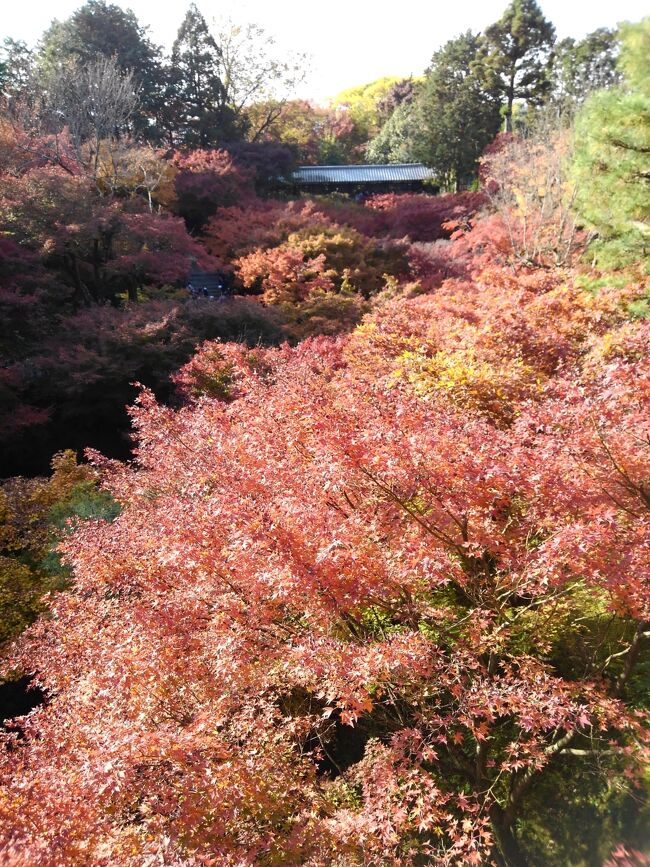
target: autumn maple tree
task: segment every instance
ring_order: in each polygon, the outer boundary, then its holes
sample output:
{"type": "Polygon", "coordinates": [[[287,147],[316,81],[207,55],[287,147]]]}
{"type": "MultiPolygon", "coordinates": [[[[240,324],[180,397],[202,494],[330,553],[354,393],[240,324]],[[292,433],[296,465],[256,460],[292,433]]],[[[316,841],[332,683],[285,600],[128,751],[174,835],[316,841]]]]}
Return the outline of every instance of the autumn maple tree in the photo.
{"type": "MultiPolygon", "coordinates": [[[[13,867],[89,865],[259,867],[528,867],[646,867],[648,846],[650,570],[650,294],[638,251],[643,244],[644,60],[647,26],[622,31],[627,84],[588,101],[580,122],[588,135],[574,154],[570,132],[543,125],[543,111],[524,133],[500,134],[483,153],[478,190],[446,195],[381,193],[356,202],[338,197],[270,198],[269,191],[297,157],[351,158],[402,109],[398,133],[433,85],[406,82],[351,90],[333,110],[302,104],[232,104],[223,49],[193,6],[174,46],[175,70],[164,69],[131,13],[91,0],[85,13],[51,29],[44,51],[80,54],[93,21],[122,22],[149,78],[147,105],[109,134],[39,127],[34,115],[5,107],[0,125],[0,311],[7,326],[0,335],[1,465],[54,455],[51,475],[0,483],[0,678],[32,683],[34,709],[6,721],[0,733],[0,861],[13,867]],[[184,290],[188,268],[225,271],[236,296],[200,301],[184,290]],[[614,273],[580,258],[597,231],[629,253],[614,273]],[[634,177],[627,197],[611,210],[605,194],[634,177]],[[224,143],[225,132],[248,127],[261,131],[246,142],[224,143]],[[143,118],[154,143],[167,131],[169,151],[136,137],[143,118]],[[132,438],[116,419],[128,401],[132,438]],[[585,172],[598,165],[598,183],[585,186],[585,172]],[[596,151],[599,135],[607,137],[606,163],[596,151]],[[613,105],[609,126],[593,125],[613,105]]],[[[537,109],[553,88],[552,29],[534,2],[515,1],[481,41],[470,35],[454,41],[453,73],[441,51],[435,80],[457,90],[463,106],[490,84],[489,116],[469,152],[448,169],[460,188],[472,181],[478,152],[493,130],[499,87],[511,118],[518,99],[537,109]]],[[[133,66],[116,55],[109,63],[118,78],[133,66]]]]}
{"type": "Polygon", "coordinates": [[[449,279],[437,293],[387,302],[350,338],[317,338],[293,348],[246,350],[233,344],[207,344],[179,379],[188,405],[173,412],[144,391],[133,413],[139,445],[133,466],[93,458],[122,513],[112,522],[84,521],[65,541],[64,552],[75,576],[74,590],[52,600],[52,616],[33,627],[18,647],[12,663],[34,674],[49,701],[9,732],[4,762],[3,847],[13,863],[99,861],[194,863],[209,856],[217,864],[523,864],[541,842],[527,809],[543,787],[559,787],[565,771],[633,796],[647,762],[648,726],[641,681],[650,622],[650,517],[648,497],[648,327],[628,321],[626,308],[643,289],[633,286],[590,294],[558,277],[517,275],[497,268],[469,280],[449,279]]]}

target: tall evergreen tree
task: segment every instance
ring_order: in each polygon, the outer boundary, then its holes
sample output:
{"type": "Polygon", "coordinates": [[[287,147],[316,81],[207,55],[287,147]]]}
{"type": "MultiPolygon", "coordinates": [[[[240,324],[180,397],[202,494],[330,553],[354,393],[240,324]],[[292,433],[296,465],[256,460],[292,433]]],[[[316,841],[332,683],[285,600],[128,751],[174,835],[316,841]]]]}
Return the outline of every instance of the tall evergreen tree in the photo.
{"type": "Polygon", "coordinates": [[[550,89],[549,62],[555,38],[555,27],[546,20],[536,0],[512,0],[499,21],[487,28],[483,37],[478,68],[486,79],[495,81],[505,101],[504,111],[506,130],[512,131],[513,104],[518,98],[532,105],[540,104],[550,89]]]}
{"type": "Polygon", "coordinates": [[[476,177],[478,158],[498,131],[500,124],[500,106],[497,86],[492,82],[487,82],[477,73],[475,64],[480,46],[480,38],[469,31],[445,44],[433,57],[417,104],[419,112],[419,129],[413,151],[414,155],[438,172],[443,183],[448,188],[462,189],[476,177]]]}
{"type": "Polygon", "coordinates": [[[195,5],[191,4],[182,23],[172,49],[171,64],[168,75],[167,101],[171,113],[169,118],[171,137],[187,145],[197,147],[209,147],[230,139],[235,135],[233,113],[227,103],[227,93],[222,78],[222,59],[221,52],[203,16],[195,5]]]}
{"type": "Polygon", "coordinates": [[[31,83],[33,68],[33,53],[27,46],[25,42],[7,37],[0,46],[0,94],[9,97],[23,97],[27,95],[31,83]]]}
{"type": "Polygon", "coordinates": [[[366,148],[366,158],[369,162],[378,164],[397,163],[407,163],[415,160],[416,142],[420,129],[420,118],[417,104],[413,101],[405,100],[395,107],[393,111],[378,133],[368,144],[366,148]]]}
{"type": "Polygon", "coordinates": [[[616,31],[605,28],[601,28],[589,34],[580,42],[569,37],[556,44],[553,54],[552,71],[552,102],[562,114],[571,116],[584,102],[587,97],[596,90],[607,89],[619,84],[622,77],[616,65],[619,45],[616,31]]]}

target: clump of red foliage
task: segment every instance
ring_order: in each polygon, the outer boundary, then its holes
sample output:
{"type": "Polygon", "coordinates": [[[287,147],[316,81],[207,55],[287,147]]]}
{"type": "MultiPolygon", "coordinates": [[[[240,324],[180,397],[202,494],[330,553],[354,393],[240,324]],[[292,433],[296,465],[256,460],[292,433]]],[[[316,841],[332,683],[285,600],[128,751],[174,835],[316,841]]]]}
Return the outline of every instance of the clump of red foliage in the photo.
{"type": "MultiPolygon", "coordinates": [[[[93,457],[122,513],[112,524],[92,521],[77,528],[63,547],[76,576],[74,590],[53,600],[51,618],[39,622],[18,645],[12,663],[34,674],[51,699],[8,734],[1,767],[9,800],[3,802],[3,847],[14,863],[60,862],[162,863],[285,864],[482,864],[519,846],[513,828],[525,813],[527,792],[564,766],[634,784],[648,758],[650,717],[630,700],[650,614],[650,504],[647,490],[650,384],[647,325],[628,320],[628,305],[644,291],[639,285],[586,292],[570,272],[484,267],[468,253],[464,276],[439,280],[432,291],[394,289],[351,335],[268,349],[208,342],[176,378],[187,405],[173,412],[144,390],[132,415],[139,439],[135,464],[125,465],[93,457]]],[[[633,855],[619,847],[610,863],[632,863],[633,855]]]]}
{"type": "Polygon", "coordinates": [[[232,205],[243,197],[252,194],[252,183],[253,173],[239,163],[225,150],[204,150],[199,149],[185,153],[175,153],[172,162],[177,171],[174,181],[177,200],[175,207],[177,212],[182,215],[192,229],[201,229],[218,208],[232,205]]]}
{"type": "MultiPolygon", "coordinates": [[[[376,197],[363,204],[265,202],[248,193],[230,204],[230,156],[199,153],[182,166],[210,252],[227,261],[264,304],[284,310],[292,337],[321,332],[293,346],[250,347],[226,340],[208,340],[174,378],[181,405],[172,410],[144,387],[131,413],[138,445],[130,464],[88,454],[122,513],[113,521],[79,521],[60,547],[75,576],[72,589],[51,599],[51,613],[22,636],[8,664],[31,674],[49,700],[5,731],[0,759],[0,848],[9,864],[340,865],[462,865],[523,862],[522,826],[535,787],[590,778],[633,793],[649,761],[650,715],[639,697],[650,621],[650,329],[630,315],[646,291],[634,278],[588,291],[575,271],[553,266],[545,222],[538,261],[524,252],[509,213],[478,214],[482,195],[376,197]],[[221,207],[206,221],[203,180],[221,191],[221,207]]],[[[85,337],[70,348],[53,343],[52,364],[71,390],[101,379],[106,362],[136,374],[144,353],[153,365],[196,336],[186,317],[210,318],[206,310],[157,300],[155,319],[95,307],[67,321],[85,337]]],[[[22,204],[31,239],[51,239],[51,254],[92,262],[93,239],[107,238],[114,215],[144,258],[150,235],[164,255],[167,235],[155,215],[85,198],[84,222],[68,221],[58,237],[33,197],[22,204]]],[[[262,310],[258,301],[239,299],[211,307],[216,338],[227,311],[262,310]]],[[[75,187],[51,168],[20,183],[75,187]]],[[[632,845],[610,851],[612,864],[643,863],[632,845]]],[[[20,304],[10,267],[3,275],[8,306],[20,304]]],[[[15,267],[37,274],[38,264],[11,247],[15,267]]],[[[115,233],[107,263],[128,256],[115,233]]]]}

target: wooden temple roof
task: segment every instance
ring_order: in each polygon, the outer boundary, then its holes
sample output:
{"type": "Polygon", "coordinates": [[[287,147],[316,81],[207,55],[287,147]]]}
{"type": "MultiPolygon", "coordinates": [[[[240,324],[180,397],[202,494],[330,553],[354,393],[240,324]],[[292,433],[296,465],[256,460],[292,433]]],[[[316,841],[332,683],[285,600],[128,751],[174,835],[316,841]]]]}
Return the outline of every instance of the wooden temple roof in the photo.
{"type": "Polygon", "coordinates": [[[292,173],[292,180],[298,184],[351,184],[421,181],[435,179],[435,174],[432,170],[420,163],[411,163],[407,164],[363,165],[317,166],[304,166],[300,167],[292,173]]]}

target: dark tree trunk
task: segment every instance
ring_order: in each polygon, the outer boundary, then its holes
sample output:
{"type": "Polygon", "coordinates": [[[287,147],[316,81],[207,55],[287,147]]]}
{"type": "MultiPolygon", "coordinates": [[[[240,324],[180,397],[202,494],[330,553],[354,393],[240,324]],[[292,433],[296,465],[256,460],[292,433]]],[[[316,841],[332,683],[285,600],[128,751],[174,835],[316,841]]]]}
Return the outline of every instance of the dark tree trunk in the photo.
{"type": "Polygon", "coordinates": [[[501,809],[495,806],[491,811],[491,826],[496,841],[494,856],[500,867],[529,867],[529,863],[514,834],[512,826],[505,818],[501,809]]]}
{"type": "Polygon", "coordinates": [[[93,241],[93,260],[92,264],[93,270],[93,277],[95,290],[95,294],[98,298],[104,296],[100,272],[100,262],[99,239],[95,238],[93,241]]]}
{"type": "Polygon", "coordinates": [[[512,132],[512,117],[515,92],[515,70],[513,67],[510,76],[509,86],[506,93],[507,99],[507,105],[505,117],[505,131],[509,133],[512,132]]]}
{"type": "Polygon", "coordinates": [[[79,268],[78,259],[74,253],[68,253],[64,256],[68,264],[69,271],[73,279],[75,290],[75,302],[87,306],[91,306],[93,299],[87,287],[81,279],[79,268]]]}

